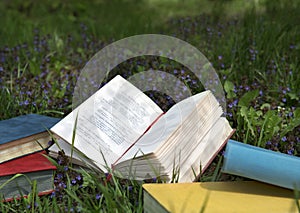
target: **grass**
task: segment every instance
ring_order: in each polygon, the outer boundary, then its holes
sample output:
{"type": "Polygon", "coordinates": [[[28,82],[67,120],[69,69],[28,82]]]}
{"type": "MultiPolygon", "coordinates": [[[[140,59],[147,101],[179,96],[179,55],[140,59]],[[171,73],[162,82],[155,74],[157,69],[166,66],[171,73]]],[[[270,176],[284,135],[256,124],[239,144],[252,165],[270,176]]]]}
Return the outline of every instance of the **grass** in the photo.
{"type": "MultiPolygon", "coordinates": [[[[249,2],[245,4],[234,0],[221,3],[217,1],[150,0],[146,1],[114,1],[95,0],[85,3],[78,1],[47,1],[40,2],[17,0],[13,2],[1,1],[0,6],[1,29],[0,34],[0,119],[5,119],[30,112],[62,117],[71,111],[72,93],[81,69],[96,52],[113,41],[132,35],[144,33],[161,33],[183,39],[198,48],[212,63],[218,74],[226,92],[227,110],[226,115],[232,126],[237,129],[234,139],[265,148],[293,155],[300,156],[300,37],[299,14],[300,2],[295,0],[286,2],[265,0],[249,2]]],[[[141,184],[133,181],[125,181],[113,177],[111,181],[106,180],[105,174],[91,174],[82,170],[74,171],[62,154],[55,178],[56,192],[48,196],[38,197],[34,192],[26,198],[8,203],[0,203],[0,212],[46,212],[97,211],[142,212],[142,195],[141,184]]],[[[145,69],[150,67],[168,72],[179,78],[178,70],[183,70],[181,78],[188,79],[189,71],[181,65],[162,58],[140,57],[127,61],[115,68],[112,72],[127,76],[139,71],[141,67],[145,69]]],[[[220,173],[223,155],[219,155],[204,174],[199,177],[199,181],[233,180],[240,178],[220,173]]],[[[166,110],[174,103],[164,94],[147,91],[150,97],[166,110]]],[[[198,92],[201,85],[188,83],[193,81],[186,81],[192,92],[198,92]]]]}

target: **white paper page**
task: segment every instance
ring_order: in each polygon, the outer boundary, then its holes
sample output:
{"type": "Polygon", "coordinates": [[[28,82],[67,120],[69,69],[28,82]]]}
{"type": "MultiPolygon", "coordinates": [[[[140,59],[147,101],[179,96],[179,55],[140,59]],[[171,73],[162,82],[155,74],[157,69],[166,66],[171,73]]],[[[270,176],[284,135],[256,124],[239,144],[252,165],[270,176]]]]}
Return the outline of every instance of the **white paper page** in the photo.
{"type": "Polygon", "coordinates": [[[197,94],[186,99],[176,104],[152,126],[149,130],[121,160],[127,160],[136,154],[136,157],[143,155],[141,153],[147,154],[152,152],[156,150],[161,144],[167,140],[170,136],[180,125],[196,107],[197,104],[199,104],[199,101],[209,95],[210,91],[204,91],[204,92],[197,94]],[[143,152],[138,152],[139,149],[143,152]]]}
{"type": "Polygon", "coordinates": [[[97,163],[100,168],[104,170],[104,161],[100,152],[102,152],[109,166],[115,162],[131,144],[135,142],[137,139],[159,115],[163,112],[151,99],[138,89],[120,76],[117,76],[98,91],[51,129],[55,133],[71,144],[72,138],[72,132],[75,122],[77,114],[78,116],[75,143],[75,147],[97,163]]]}
{"type": "Polygon", "coordinates": [[[212,158],[220,148],[226,141],[232,132],[233,130],[228,122],[225,117],[220,117],[219,119],[202,140],[202,142],[197,144],[199,145],[193,149],[194,151],[185,162],[183,162],[181,166],[180,182],[189,182],[195,180],[194,171],[198,175],[200,172],[200,164],[202,169],[206,169],[210,160],[212,160],[212,158]]]}

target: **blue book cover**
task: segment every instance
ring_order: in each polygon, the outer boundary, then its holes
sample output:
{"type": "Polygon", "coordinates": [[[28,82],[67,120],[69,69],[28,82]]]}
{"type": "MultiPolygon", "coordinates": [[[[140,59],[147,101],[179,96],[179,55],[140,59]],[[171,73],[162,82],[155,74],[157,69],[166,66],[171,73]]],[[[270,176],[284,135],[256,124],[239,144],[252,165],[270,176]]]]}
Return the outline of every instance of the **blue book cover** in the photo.
{"type": "Polygon", "coordinates": [[[61,120],[58,118],[51,117],[37,114],[26,114],[28,115],[24,115],[5,120],[0,121],[0,145],[3,144],[16,140],[30,136],[36,134],[47,131],[47,129],[49,129],[59,121],[61,120]]]}
{"type": "Polygon", "coordinates": [[[295,190],[293,189],[300,190],[300,158],[298,157],[261,148],[239,142],[233,140],[229,140],[226,147],[224,157],[224,162],[222,172],[225,173],[236,175],[248,178],[275,185],[295,190]]]}

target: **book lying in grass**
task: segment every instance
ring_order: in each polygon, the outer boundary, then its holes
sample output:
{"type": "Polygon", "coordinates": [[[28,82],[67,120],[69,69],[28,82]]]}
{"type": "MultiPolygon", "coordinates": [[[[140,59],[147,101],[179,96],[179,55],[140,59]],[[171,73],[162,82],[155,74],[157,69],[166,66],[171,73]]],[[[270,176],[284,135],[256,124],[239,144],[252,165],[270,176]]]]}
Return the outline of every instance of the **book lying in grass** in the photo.
{"type": "Polygon", "coordinates": [[[224,162],[222,172],[226,173],[245,177],[264,182],[287,188],[300,190],[300,158],[298,157],[261,148],[239,142],[230,139],[227,145],[224,156],[224,162]]]}
{"type": "Polygon", "coordinates": [[[49,145],[48,143],[51,139],[50,134],[46,131],[49,129],[61,119],[41,115],[35,114],[27,114],[29,115],[24,115],[5,120],[0,121],[0,163],[19,157],[25,155],[35,152],[40,151],[48,147],[49,145]]]}
{"type": "Polygon", "coordinates": [[[197,212],[214,213],[218,212],[227,213],[237,212],[262,213],[270,212],[275,213],[290,212],[298,212],[296,202],[300,202],[295,197],[293,191],[279,187],[255,181],[237,181],[233,182],[212,182],[190,183],[162,184],[143,184],[144,213],[150,213],[154,212],[159,213],[168,213],[166,212],[179,213],[186,212],[190,213],[197,212]]]}
{"type": "Polygon", "coordinates": [[[55,135],[68,143],[70,150],[74,142],[74,147],[94,162],[101,171],[108,172],[111,165],[115,173],[125,178],[144,179],[161,177],[167,181],[173,178],[175,173],[180,182],[193,181],[200,172],[200,164],[204,172],[214,157],[225,144],[233,131],[225,117],[222,117],[223,111],[218,102],[209,90],[192,96],[176,104],[165,113],[149,97],[121,76],[117,76],[109,82],[54,126],[50,129],[55,135]],[[76,122],[75,137],[73,141],[73,129],[76,122]]]}
{"type": "Polygon", "coordinates": [[[33,185],[33,181],[36,181],[37,191],[39,195],[51,193],[54,189],[54,184],[53,180],[55,167],[43,154],[47,152],[43,151],[31,154],[0,164],[0,200],[8,201],[21,196],[25,196],[29,194],[32,190],[33,185]]]}

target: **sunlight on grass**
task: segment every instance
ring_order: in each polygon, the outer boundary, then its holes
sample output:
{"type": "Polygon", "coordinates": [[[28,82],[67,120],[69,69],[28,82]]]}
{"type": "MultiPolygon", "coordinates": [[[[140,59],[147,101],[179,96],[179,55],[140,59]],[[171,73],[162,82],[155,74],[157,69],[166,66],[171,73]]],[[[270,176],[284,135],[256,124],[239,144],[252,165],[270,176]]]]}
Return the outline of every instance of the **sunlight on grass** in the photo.
{"type": "Polygon", "coordinates": [[[79,30],[79,24],[83,23],[88,27],[89,32],[101,39],[107,40],[113,38],[118,39],[132,35],[144,33],[159,33],[164,27],[163,25],[172,17],[190,16],[190,17],[205,13],[214,15],[223,18],[229,15],[236,14],[240,14],[251,7],[252,1],[243,2],[238,0],[224,2],[204,0],[193,0],[189,1],[175,0],[164,0],[160,1],[156,0],[130,1],[104,1],[106,0],[98,1],[94,0],[84,4],[80,1],[65,2],[57,0],[51,1],[33,2],[29,0],[22,1],[18,0],[13,3],[6,1],[0,3],[0,9],[1,27],[6,31],[1,31],[0,35],[3,38],[0,42],[0,46],[7,45],[15,45],[22,42],[31,40],[34,35],[33,31],[36,27],[44,34],[55,32],[60,36],[66,36],[71,32],[79,30]]]}
{"type": "MultiPolygon", "coordinates": [[[[105,46],[118,39],[133,35],[145,33],[160,33],[174,36],[190,43],[200,50],[212,63],[220,78],[226,94],[227,108],[226,117],[236,130],[233,139],[291,155],[300,156],[300,78],[299,71],[300,39],[299,14],[300,2],[295,0],[280,1],[262,0],[245,1],[241,0],[218,1],[214,0],[163,0],[123,1],[94,0],[84,3],[79,0],[72,1],[48,0],[42,2],[29,0],[0,1],[1,30],[0,35],[0,120],[28,113],[39,113],[57,117],[62,117],[72,110],[72,93],[81,69],[92,56],[105,46]]],[[[4,203],[0,202],[0,212],[69,212],[73,211],[84,212],[91,210],[97,211],[110,209],[121,212],[142,212],[143,207],[141,183],[113,177],[111,181],[107,181],[107,175],[80,169],[76,170],[70,164],[62,152],[57,161],[58,168],[54,181],[56,189],[51,195],[40,197],[33,193],[29,198],[4,203]]],[[[195,94],[202,85],[194,79],[187,68],[164,58],[152,57],[138,57],[127,61],[114,68],[113,72],[127,77],[144,69],[162,70],[182,79],[195,94]]],[[[242,178],[222,174],[220,170],[223,159],[221,152],[205,173],[198,177],[199,181],[237,180],[242,178]]],[[[175,102],[160,94],[148,90],[146,94],[167,110],[175,102]]],[[[176,176],[180,170],[175,165],[173,181],[176,182],[176,176]]],[[[160,182],[159,178],[147,181],[156,183],[160,182]]],[[[298,190],[294,195],[299,198],[298,190]]]]}

